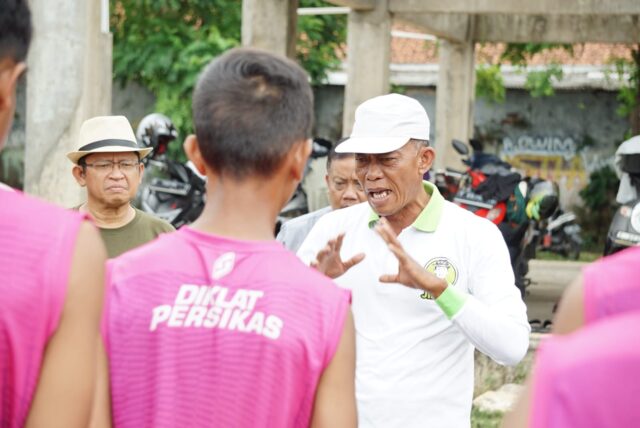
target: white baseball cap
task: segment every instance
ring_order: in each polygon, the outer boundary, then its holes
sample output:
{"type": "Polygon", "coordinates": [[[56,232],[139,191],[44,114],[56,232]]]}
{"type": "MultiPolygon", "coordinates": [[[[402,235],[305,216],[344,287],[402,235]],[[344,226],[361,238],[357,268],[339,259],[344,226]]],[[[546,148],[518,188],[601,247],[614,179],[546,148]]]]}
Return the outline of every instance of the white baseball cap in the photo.
{"type": "Polygon", "coordinates": [[[356,108],[354,126],[350,137],[335,148],[337,153],[368,153],[375,154],[392,152],[404,146],[410,139],[429,140],[430,122],[424,107],[415,99],[399,94],[389,94],[369,99],[356,108]]]}

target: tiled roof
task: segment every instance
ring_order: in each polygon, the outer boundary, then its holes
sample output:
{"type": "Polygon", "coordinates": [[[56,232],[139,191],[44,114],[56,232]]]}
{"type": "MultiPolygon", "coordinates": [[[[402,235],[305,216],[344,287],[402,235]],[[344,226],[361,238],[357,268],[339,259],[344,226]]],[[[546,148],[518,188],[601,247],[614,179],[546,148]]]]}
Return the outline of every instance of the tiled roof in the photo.
{"type": "MultiPolygon", "coordinates": [[[[622,58],[631,59],[630,46],[618,44],[588,43],[574,45],[573,54],[561,48],[545,51],[536,55],[528,61],[529,66],[544,65],[554,63],[566,65],[605,65],[611,62],[611,58],[622,58]]],[[[407,38],[393,37],[391,45],[391,62],[395,64],[433,64],[438,62],[437,41],[421,40],[407,38]]],[[[477,43],[476,48],[476,62],[480,64],[487,63],[496,64],[507,44],[502,43],[477,43]]],[[[406,24],[397,23],[392,27],[396,30],[419,33],[424,32],[406,24]]]]}

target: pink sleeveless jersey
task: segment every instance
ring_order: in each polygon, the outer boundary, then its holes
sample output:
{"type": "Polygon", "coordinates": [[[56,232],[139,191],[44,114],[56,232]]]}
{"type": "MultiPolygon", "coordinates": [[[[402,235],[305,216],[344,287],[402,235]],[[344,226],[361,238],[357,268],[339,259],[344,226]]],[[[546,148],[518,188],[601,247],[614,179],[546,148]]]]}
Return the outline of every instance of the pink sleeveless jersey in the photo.
{"type": "Polygon", "coordinates": [[[338,288],[330,280],[305,266],[277,242],[241,241],[214,236],[183,227],[180,231],[162,236],[157,240],[111,261],[109,265],[109,294],[103,322],[103,332],[109,356],[113,419],[115,427],[305,427],[309,424],[319,377],[332,358],[339,342],[350,301],[350,292],[338,288]]]}
{"type": "Polygon", "coordinates": [[[0,190],[0,427],[22,427],[26,419],[38,381],[45,346],[57,327],[64,302],[75,241],[83,218],[81,214],[68,211],[12,191],[0,190]]]}
{"type": "Polygon", "coordinates": [[[638,403],[640,392],[640,343],[637,338],[640,327],[640,312],[629,312],[593,323],[570,335],[553,337],[543,342],[536,356],[532,400],[532,409],[529,426],[533,428],[602,428],[637,427],[640,420],[640,407],[638,403]]]}
{"type": "Polygon", "coordinates": [[[623,313],[640,310],[640,247],[633,247],[602,259],[584,268],[583,274],[585,323],[591,323],[598,320],[623,313]]]}

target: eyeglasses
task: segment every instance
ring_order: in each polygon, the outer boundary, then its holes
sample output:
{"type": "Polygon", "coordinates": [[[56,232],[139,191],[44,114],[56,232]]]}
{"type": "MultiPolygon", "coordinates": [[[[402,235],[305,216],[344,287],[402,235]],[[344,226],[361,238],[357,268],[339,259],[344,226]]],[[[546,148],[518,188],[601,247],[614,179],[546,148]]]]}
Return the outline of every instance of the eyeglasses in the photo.
{"type": "Polygon", "coordinates": [[[139,166],[140,162],[138,161],[121,161],[117,162],[109,161],[99,161],[101,162],[90,163],[86,163],[85,165],[94,169],[99,172],[104,173],[110,172],[114,170],[115,165],[118,165],[119,170],[123,172],[131,172],[135,170],[139,166]]]}

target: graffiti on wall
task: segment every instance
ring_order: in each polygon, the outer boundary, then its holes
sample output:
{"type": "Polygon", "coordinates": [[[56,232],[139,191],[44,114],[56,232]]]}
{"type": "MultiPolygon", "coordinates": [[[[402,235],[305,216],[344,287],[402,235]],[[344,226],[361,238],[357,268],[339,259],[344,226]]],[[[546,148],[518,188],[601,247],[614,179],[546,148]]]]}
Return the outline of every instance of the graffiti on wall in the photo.
{"type": "Polygon", "coordinates": [[[527,176],[552,180],[558,183],[561,191],[561,204],[565,207],[580,203],[579,191],[587,184],[590,173],[602,167],[613,163],[613,155],[600,152],[594,152],[587,148],[579,151],[576,139],[570,137],[536,136],[523,135],[516,138],[504,137],[502,147],[501,157],[527,176]]]}

